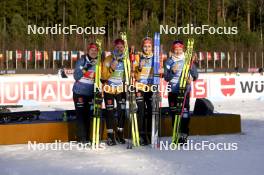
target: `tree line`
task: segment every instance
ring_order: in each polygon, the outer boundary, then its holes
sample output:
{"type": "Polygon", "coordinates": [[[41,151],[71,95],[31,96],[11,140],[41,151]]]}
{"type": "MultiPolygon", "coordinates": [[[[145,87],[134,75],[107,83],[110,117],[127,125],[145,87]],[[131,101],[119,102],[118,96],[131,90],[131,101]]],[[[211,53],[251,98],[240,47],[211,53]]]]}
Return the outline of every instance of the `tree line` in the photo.
{"type": "Polygon", "coordinates": [[[161,41],[166,51],[168,51],[173,40],[177,39],[181,39],[185,40],[189,37],[193,37],[196,43],[195,50],[222,51],[262,51],[263,47],[263,21],[263,8],[264,0],[1,0],[0,5],[0,47],[2,51],[18,49],[61,50],[79,50],[84,49],[87,43],[95,41],[96,37],[103,37],[104,41],[104,46],[106,50],[112,48],[112,41],[119,36],[119,32],[124,31],[128,33],[129,44],[140,48],[140,44],[143,37],[147,36],[153,36],[153,32],[159,31],[159,25],[180,26],[184,26],[188,24],[192,24],[197,27],[206,24],[216,27],[221,26],[238,26],[238,35],[212,35],[208,34],[202,35],[161,35],[161,41]],[[84,27],[89,26],[104,26],[107,32],[102,36],[72,34],[74,35],[27,35],[27,25],[34,25],[46,27],[55,25],[60,24],[64,26],[68,26],[72,24],[84,27]]]}

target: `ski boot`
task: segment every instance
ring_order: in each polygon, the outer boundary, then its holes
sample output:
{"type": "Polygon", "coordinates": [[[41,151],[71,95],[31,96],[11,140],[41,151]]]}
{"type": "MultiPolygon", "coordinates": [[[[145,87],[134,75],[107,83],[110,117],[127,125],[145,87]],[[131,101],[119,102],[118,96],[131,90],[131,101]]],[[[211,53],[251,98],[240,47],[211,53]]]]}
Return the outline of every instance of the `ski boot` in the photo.
{"type": "Polygon", "coordinates": [[[140,145],[143,146],[147,146],[148,144],[147,138],[146,135],[141,135],[140,138],[140,145]]]}
{"type": "Polygon", "coordinates": [[[110,133],[106,134],[108,135],[107,141],[106,142],[108,146],[111,146],[116,145],[116,141],[114,135],[114,133],[110,133]]]}
{"type": "Polygon", "coordinates": [[[188,135],[183,133],[182,133],[178,141],[179,142],[177,143],[182,145],[187,143],[187,141],[188,135]]]}
{"type": "Polygon", "coordinates": [[[121,144],[125,144],[126,142],[124,138],[123,128],[118,128],[117,134],[117,138],[116,138],[118,143],[121,144]]]}

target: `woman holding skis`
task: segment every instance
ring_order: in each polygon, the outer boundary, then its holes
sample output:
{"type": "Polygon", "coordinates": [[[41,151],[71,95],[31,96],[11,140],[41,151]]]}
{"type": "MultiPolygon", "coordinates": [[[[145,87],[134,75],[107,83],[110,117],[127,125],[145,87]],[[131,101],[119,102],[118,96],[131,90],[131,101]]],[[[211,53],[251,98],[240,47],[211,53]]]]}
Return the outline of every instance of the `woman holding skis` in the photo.
{"type": "Polygon", "coordinates": [[[124,53],[124,40],[120,39],[116,39],[114,42],[114,50],[111,55],[107,56],[104,60],[102,66],[102,72],[101,76],[104,87],[103,89],[104,93],[104,98],[106,109],[106,116],[107,134],[108,138],[107,139],[107,143],[109,146],[116,145],[116,140],[121,144],[125,144],[124,133],[123,134],[124,129],[125,115],[125,103],[126,95],[124,90],[125,76],[124,53]],[[116,100],[116,108],[118,120],[117,128],[116,129],[117,133],[114,132],[114,126],[115,104],[114,106],[116,100]]]}
{"type": "Polygon", "coordinates": [[[140,143],[142,146],[150,144],[151,136],[151,132],[152,104],[152,94],[151,87],[153,84],[153,79],[154,75],[153,70],[154,59],[153,54],[153,43],[151,37],[147,37],[142,40],[142,52],[139,53],[139,56],[135,57],[136,58],[134,62],[135,77],[136,97],[136,101],[138,109],[138,127],[140,135],[140,143]]]}
{"type": "MultiPolygon", "coordinates": [[[[174,126],[175,116],[177,112],[177,104],[179,100],[180,80],[180,79],[183,69],[185,61],[184,47],[185,47],[182,41],[178,40],[174,41],[171,48],[172,54],[166,61],[165,63],[164,70],[164,79],[168,82],[171,87],[171,92],[169,92],[168,97],[169,104],[170,114],[172,118],[172,127],[174,126]]],[[[198,73],[196,68],[193,64],[190,71],[191,76],[189,80],[187,80],[188,84],[186,89],[186,98],[183,110],[184,109],[180,124],[179,130],[180,136],[178,142],[179,143],[185,143],[189,134],[189,123],[190,119],[189,115],[190,105],[189,103],[190,99],[190,95],[191,85],[190,87],[191,77],[194,82],[198,77],[198,73]]],[[[180,109],[181,111],[181,106],[180,109]]]]}
{"type": "Polygon", "coordinates": [[[74,75],[75,82],[73,86],[73,98],[76,112],[77,120],[77,133],[78,141],[79,141],[85,144],[90,142],[89,134],[90,132],[90,116],[91,118],[93,114],[92,111],[92,107],[94,96],[94,89],[95,71],[95,67],[97,60],[98,48],[96,44],[92,43],[90,43],[87,48],[87,54],[82,56],[77,62],[75,66],[74,75]]]}

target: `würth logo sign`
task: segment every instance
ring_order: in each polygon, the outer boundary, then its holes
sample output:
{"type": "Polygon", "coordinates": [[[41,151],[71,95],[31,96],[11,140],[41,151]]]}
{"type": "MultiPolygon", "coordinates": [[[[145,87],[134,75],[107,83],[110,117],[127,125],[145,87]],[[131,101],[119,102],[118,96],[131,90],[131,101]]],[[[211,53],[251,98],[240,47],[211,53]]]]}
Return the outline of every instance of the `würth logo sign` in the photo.
{"type": "Polygon", "coordinates": [[[254,81],[248,81],[242,82],[242,81],[240,82],[241,88],[242,93],[255,93],[253,92],[261,94],[264,93],[264,81],[256,81],[252,80],[254,81]]]}
{"type": "Polygon", "coordinates": [[[224,96],[232,96],[235,92],[235,78],[221,78],[221,91],[224,96]]]}

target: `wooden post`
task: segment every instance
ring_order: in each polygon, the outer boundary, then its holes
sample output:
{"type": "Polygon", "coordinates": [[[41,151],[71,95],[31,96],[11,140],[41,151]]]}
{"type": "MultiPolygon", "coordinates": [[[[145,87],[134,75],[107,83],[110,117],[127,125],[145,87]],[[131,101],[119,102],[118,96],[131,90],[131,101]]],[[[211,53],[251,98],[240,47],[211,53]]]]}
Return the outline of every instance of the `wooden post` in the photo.
{"type": "Polygon", "coordinates": [[[236,56],[236,52],[234,52],[234,60],[235,64],[234,62],[235,66],[236,68],[237,66],[237,62],[236,58],[237,60],[236,56]]]}
{"type": "Polygon", "coordinates": [[[241,68],[243,68],[243,52],[241,52],[241,68]]]}
{"type": "Polygon", "coordinates": [[[213,58],[214,60],[213,59],[214,63],[214,66],[213,64],[214,68],[214,70],[216,65],[215,64],[215,59],[217,58],[214,58],[218,56],[216,55],[214,55],[218,53],[214,52],[213,58]]]}
{"type": "MultiPolygon", "coordinates": [[[[221,63],[221,70],[223,67],[223,60],[221,55],[220,59],[221,63]]],[[[222,52],[221,53],[222,55],[222,52]]]]}
{"type": "Polygon", "coordinates": [[[261,66],[263,69],[263,52],[261,52],[261,66]]]}
{"type": "Polygon", "coordinates": [[[6,54],[6,67],[7,71],[9,67],[8,63],[9,65],[9,51],[7,49],[6,54]]]}
{"type": "Polygon", "coordinates": [[[35,56],[34,61],[35,59],[35,71],[37,68],[36,55],[36,49],[35,51],[35,55],[33,56],[35,56]]]}
{"type": "Polygon", "coordinates": [[[61,68],[63,65],[64,55],[64,51],[62,51],[62,57],[61,64],[61,68]]]}
{"type": "Polygon", "coordinates": [[[27,65],[28,67],[27,63],[27,60],[29,56],[28,53],[27,49],[25,52],[26,57],[25,58],[25,66],[27,71],[27,65]]]}
{"type": "Polygon", "coordinates": [[[250,52],[248,52],[248,68],[250,68],[251,67],[250,62],[250,52]]]}
{"type": "Polygon", "coordinates": [[[208,69],[208,52],[206,52],[206,69],[208,69]]]}
{"type": "MultiPolygon", "coordinates": [[[[53,54],[52,61],[52,68],[54,71],[54,62],[55,64],[54,59],[54,51],[51,53],[53,54]]],[[[57,54],[55,51],[55,57],[56,59],[56,54],[57,54]]]]}
{"type": "Polygon", "coordinates": [[[69,51],[69,53],[71,53],[70,57],[69,54],[68,57],[70,58],[71,64],[71,70],[73,67],[73,63],[72,56],[72,51],[69,51]]]}
{"type": "Polygon", "coordinates": [[[227,53],[227,63],[229,69],[229,67],[230,54],[228,51],[227,53]]]}
{"type": "Polygon", "coordinates": [[[43,68],[45,71],[46,66],[45,55],[45,51],[43,51],[43,62],[44,60],[43,64],[43,68]]]}
{"type": "Polygon", "coordinates": [[[15,68],[17,71],[17,49],[15,52],[15,68]]]}

